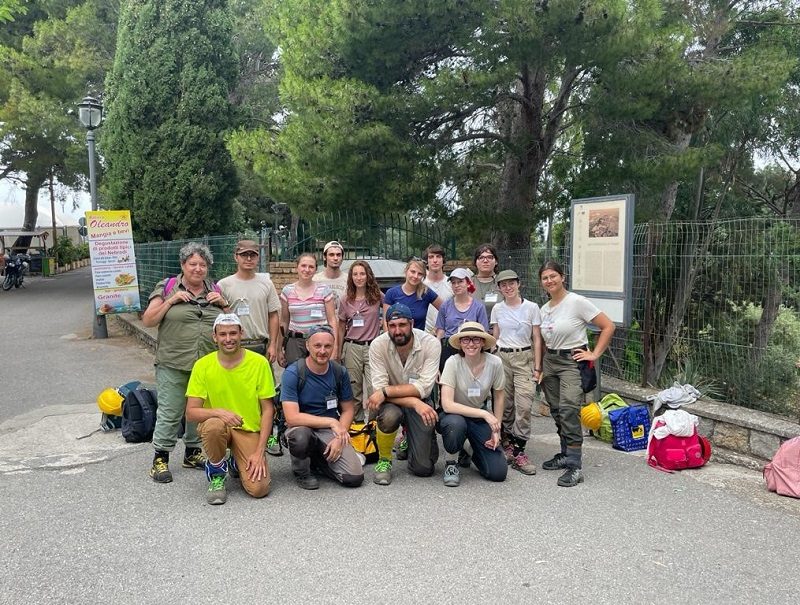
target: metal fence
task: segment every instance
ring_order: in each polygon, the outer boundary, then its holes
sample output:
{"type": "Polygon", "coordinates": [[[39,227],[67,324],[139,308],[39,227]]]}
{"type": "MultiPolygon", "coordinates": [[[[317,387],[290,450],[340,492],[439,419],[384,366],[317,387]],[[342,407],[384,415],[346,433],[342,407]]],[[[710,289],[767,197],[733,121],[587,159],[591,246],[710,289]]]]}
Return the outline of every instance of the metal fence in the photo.
{"type": "MultiPolygon", "coordinates": [[[[709,222],[644,223],[635,227],[632,296],[632,321],[630,327],[617,329],[608,353],[602,360],[602,372],[628,381],[665,387],[675,380],[695,384],[707,397],[800,419],[800,372],[796,365],[800,351],[800,221],[773,219],[744,219],[709,222]]],[[[502,268],[514,268],[524,279],[524,294],[542,305],[545,296],[538,284],[538,268],[547,255],[542,248],[529,251],[504,251],[500,253],[502,268]]],[[[567,250],[558,248],[550,256],[568,266],[567,250]]]]}

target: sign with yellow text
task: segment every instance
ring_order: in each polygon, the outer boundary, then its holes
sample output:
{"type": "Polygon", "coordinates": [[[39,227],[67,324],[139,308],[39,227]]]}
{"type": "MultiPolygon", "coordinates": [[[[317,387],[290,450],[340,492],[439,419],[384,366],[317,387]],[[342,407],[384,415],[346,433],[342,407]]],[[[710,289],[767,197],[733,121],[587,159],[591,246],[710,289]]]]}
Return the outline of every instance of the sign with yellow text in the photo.
{"type": "Polygon", "coordinates": [[[89,211],[85,213],[91,260],[96,313],[100,315],[133,312],[141,310],[130,213],[127,209],[117,211],[89,211]]]}

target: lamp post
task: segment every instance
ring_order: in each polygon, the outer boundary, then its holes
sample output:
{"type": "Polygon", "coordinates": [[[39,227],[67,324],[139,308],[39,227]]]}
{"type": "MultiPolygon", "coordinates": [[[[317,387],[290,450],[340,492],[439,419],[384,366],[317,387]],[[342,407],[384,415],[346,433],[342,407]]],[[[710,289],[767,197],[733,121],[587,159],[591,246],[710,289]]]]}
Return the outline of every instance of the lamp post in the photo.
{"type": "MultiPolygon", "coordinates": [[[[103,117],[103,106],[95,97],[87,96],[78,105],[78,116],[81,123],[87,130],[87,143],[89,158],[89,178],[91,207],[92,211],[98,210],[95,167],[95,141],[94,130],[101,125],[103,117]]],[[[105,315],[98,315],[93,301],[93,307],[95,319],[93,323],[93,337],[99,339],[108,338],[107,324],[105,315]]]]}

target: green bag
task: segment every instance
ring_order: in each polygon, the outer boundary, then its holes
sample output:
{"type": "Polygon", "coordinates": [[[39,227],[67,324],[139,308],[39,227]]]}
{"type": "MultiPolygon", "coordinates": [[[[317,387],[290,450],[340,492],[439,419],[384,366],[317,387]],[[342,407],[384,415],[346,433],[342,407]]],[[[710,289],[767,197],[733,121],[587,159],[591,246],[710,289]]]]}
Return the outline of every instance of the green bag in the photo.
{"type": "Polygon", "coordinates": [[[598,403],[601,413],[601,424],[598,431],[592,431],[592,435],[596,438],[609,443],[613,443],[613,432],[608,413],[614,410],[625,408],[630,406],[620,396],[614,393],[609,393],[598,403]]]}

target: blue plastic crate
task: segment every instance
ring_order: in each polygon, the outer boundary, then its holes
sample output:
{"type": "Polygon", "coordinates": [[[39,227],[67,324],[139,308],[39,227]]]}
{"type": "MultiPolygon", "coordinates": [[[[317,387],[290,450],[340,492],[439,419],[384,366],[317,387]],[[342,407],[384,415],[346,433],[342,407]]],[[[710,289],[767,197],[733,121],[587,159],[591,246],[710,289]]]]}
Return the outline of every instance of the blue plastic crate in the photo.
{"type": "Polygon", "coordinates": [[[613,437],[612,445],[616,449],[627,451],[645,450],[647,446],[650,424],[649,411],[647,406],[641,406],[633,406],[609,412],[609,419],[612,427],[613,437]]]}

